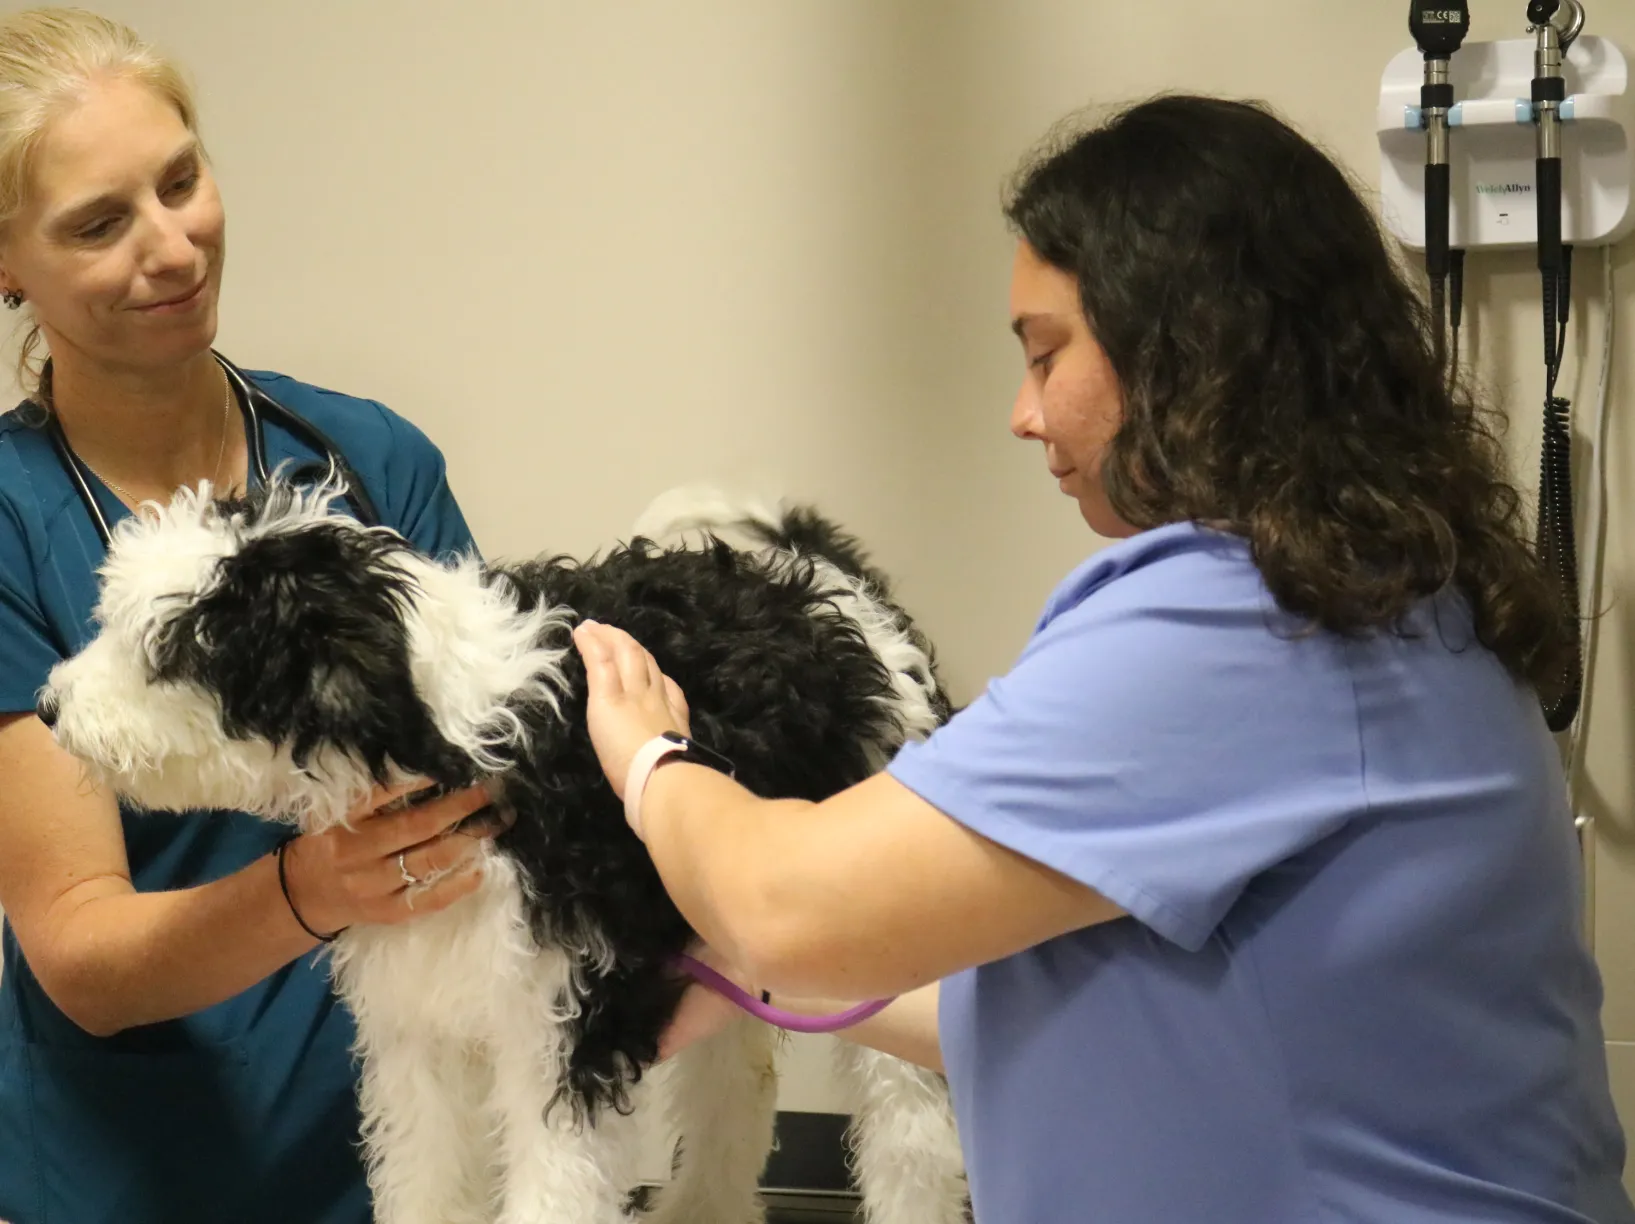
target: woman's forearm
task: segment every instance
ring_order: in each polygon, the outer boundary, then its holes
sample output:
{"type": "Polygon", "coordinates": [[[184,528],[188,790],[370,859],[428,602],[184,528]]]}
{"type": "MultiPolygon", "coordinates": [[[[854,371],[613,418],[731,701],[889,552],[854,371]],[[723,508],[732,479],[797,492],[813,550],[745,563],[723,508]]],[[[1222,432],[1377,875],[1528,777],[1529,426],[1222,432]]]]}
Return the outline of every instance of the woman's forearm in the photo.
{"type": "MultiPolygon", "coordinates": [[[[924,843],[924,819],[903,813],[902,800],[924,807],[923,802],[885,776],[878,776],[822,803],[761,799],[723,775],[699,764],[679,763],[655,772],[644,794],[642,823],[648,849],[669,894],[702,940],[764,987],[794,997],[860,999],[909,993],[983,959],[981,943],[958,920],[927,926],[919,898],[950,892],[936,855],[914,853],[924,843]]],[[[926,807],[934,831],[952,823],[926,807]]]]}
{"type": "Polygon", "coordinates": [[[129,1028],[184,1016],[233,997],[311,948],[317,942],[297,924],[280,890],[275,859],[269,854],[231,875],[191,889],[135,894],[121,881],[88,881],[80,886],[83,897],[66,896],[60,901],[53,943],[67,951],[57,959],[56,980],[47,985],[63,1010],[89,1032],[104,1036],[129,1028]]]}
{"type": "Polygon", "coordinates": [[[675,763],[655,771],[643,797],[643,836],[669,895],[696,932],[725,959],[774,989],[787,986],[806,994],[809,986],[783,978],[786,946],[802,922],[799,907],[785,886],[788,855],[779,847],[787,841],[787,819],[815,805],[800,801],[762,801],[724,775],[692,763],[675,763]]]}
{"type": "Polygon", "coordinates": [[[816,803],[760,799],[730,778],[696,762],[671,757],[649,773],[636,767],[654,737],[686,731],[686,698],[648,652],[624,631],[586,620],[573,631],[588,677],[587,725],[600,762],[616,794],[626,801],[669,895],[703,940],[765,987],[789,996],[854,999],[906,994],[968,968],[996,961],[1076,930],[1126,916],[1120,907],[1082,882],[968,828],[884,769],[816,803]]]}
{"type": "MultiPolygon", "coordinates": [[[[944,1071],[938,1028],[939,984],[934,983],[899,997],[879,1013],[835,1034],[840,1038],[893,1056],[940,1073],[944,1071]]],[[[842,1011],[852,1005],[838,1000],[791,998],[773,994],[771,1004],[785,1010],[805,1015],[827,1015],[842,1011]]]]}
{"type": "MultiPolygon", "coordinates": [[[[315,946],[318,936],[346,926],[410,921],[455,903],[481,885],[481,845],[500,822],[462,823],[493,801],[480,785],[425,799],[412,798],[423,778],[378,787],[335,828],[305,833],[286,844],[288,901],[280,884],[277,855],[269,853],[228,876],[194,887],[138,892],[133,887],[120,814],[112,796],[86,783],[82,766],[53,742],[50,731],[33,715],[0,715],[0,903],[25,957],[45,992],[68,1017],[92,1034],[105,1035],[190,1014],[238,995],[315,946]]],[[[151,820],[208,820],[208,816],[147,816],[151,820]]]]}

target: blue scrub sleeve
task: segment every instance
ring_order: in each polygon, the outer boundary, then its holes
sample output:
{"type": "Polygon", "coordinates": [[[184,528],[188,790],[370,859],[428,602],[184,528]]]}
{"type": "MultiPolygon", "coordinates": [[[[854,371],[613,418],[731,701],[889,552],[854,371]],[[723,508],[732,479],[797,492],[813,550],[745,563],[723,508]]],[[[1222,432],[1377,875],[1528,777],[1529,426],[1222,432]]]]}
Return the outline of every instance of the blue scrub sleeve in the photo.
{"type": "Polygon", "coordinates": [[[1345,648],[1325,638],[1292,639],[1270,632],[1258,597],[1142,602],[1114,596],[1115,582],[1042,625],[1013,669],[925,743],[906,746],[889,769],[894,777],[967,828],[1095,889],[1167,939],[1191,951],[1201,947],[1253,876],[1331,833],[1365,808],[1354,698],[1343,666],[1301,666],[1311,652],[1345,648]]]}

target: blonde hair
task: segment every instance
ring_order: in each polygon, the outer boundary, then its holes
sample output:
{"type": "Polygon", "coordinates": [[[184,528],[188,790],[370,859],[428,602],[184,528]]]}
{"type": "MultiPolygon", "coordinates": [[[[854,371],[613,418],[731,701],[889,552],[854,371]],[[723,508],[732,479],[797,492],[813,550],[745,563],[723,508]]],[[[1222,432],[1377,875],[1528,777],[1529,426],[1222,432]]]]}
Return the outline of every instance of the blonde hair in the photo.
{"type": "MultiPolygon", "coordinates": [[[[198,136],[195,94],[178,66],[124,25],[81,9],[47,6],[0,18],[0,229],[9,224],[24,207],[30,185],[33,154],[52,118],[83,96],[90,85],[100,79],[119,78],[142,83],[174,107],[188,130],[198,136]]],[[[17,361],[18,382],[48,407],[49,390],[32,360],[42,338],[36,323],[25,335],[17,361]]]]}

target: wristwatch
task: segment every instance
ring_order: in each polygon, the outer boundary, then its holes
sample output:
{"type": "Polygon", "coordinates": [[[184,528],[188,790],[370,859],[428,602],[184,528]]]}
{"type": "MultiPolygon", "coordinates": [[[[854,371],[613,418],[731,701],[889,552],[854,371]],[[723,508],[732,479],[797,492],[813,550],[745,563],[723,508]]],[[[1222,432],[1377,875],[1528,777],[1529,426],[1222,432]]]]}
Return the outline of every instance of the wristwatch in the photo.
{"type": "Polygon", "coordinates": [[[730,777],[735,777],[735,766],[727,757],[675,731],[666,731],[650,740],[639,749],[632,761],[627,774],[624,792],[624,800],[627,822],[639,838],[643,837],[640,813],[640,800],[652,773],[659,764],[667,760],[691,761],[716,770],[730,777]]]}

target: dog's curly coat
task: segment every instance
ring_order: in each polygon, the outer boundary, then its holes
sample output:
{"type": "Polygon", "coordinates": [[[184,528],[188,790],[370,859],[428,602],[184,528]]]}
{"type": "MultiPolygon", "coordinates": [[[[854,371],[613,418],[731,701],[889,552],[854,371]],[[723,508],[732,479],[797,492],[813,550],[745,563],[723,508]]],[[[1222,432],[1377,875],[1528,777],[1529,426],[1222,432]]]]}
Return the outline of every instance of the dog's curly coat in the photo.
{"type": "MultiPolygon", "coordinates": [[[[104,569],[97,638],[54,671],[41,697],[59,741],[130,802],[155,809],[240,809],[314,830],[339,822],[373,784],[421,774],[448,788],[486,780],[516,820],[486,848],[484,886],[450,909],[398,926],[353,928],[332,945],[337,986],[358,1019],[366,1145],[378,1218],[390,1224],[551,1221],[614,1224],[634,1179],[629,1120],[651,1091],[642,1076],[684,986],[673,965],[693,938],[607,786],[584,728],[584,672],[568,635],[579,618],[627,628],[687,693],[695,736],[731,757],[745,786],[764,796],[822,799],[878,770],[905,739],[925,735],[949,714],[927,645],[853,541],[813,511],[736,513],[723,504],[674,504],[636,538],[586,564],[559,556],[506,566],[423,558],[398,535],[331,512],[338,485],[305,490],[278,480],[246,501],[213,502],[205,486],[121,523],[104,569]],[[715,530],[684,545],[682,528],[715,530]]],[[[759,1218],[755,1188],[770,1142],[775,1090],[768,1030],[750,1021],[679,1056],[665,1086],[683,1149],[676,1176],[655,1210],[665,1220],[736,1224],[759,1218]]],[[[955,1224],[964,1217],[963,1175],[944,1083],[927,1072],[842,1043],[842,1075],[855,1092],[853,1140],[865,1203],[879,1224],[955,1224]]]]}

